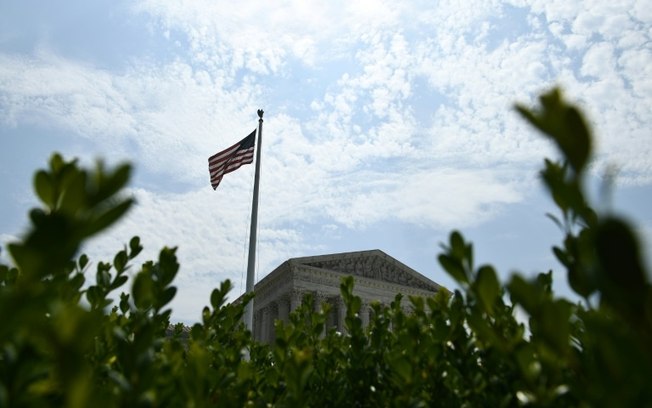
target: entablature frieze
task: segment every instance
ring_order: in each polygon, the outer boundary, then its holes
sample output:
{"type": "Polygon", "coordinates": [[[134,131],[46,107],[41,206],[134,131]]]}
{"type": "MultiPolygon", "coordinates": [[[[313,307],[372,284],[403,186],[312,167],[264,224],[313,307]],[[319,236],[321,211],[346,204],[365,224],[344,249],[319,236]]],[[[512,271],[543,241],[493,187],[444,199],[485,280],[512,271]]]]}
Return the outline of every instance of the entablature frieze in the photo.
{"type": "Polygon", "coordinates": [[[431,292],[439,290],[436,284],[432,284],[422,279],[414,272],[409,271],[379,256],[361,256],[359,257],[345,257],[333,259],[317,260],[304,264],[307,266],[334,271],[344,274],[362,278],[366,278],[400,285],[404,287],[408,287],[420,289],[431,292]]]}
{"type": "MultiPolygon", "coordinates": [[[[307,288],[322,289],[323,292],[330,293],[339,294],[339,287],[342,277],[348,275],[340,272],[318,268],[306,265],[298,265],[292,269],[295,282],[293,286],[300,285],[307,288]]],[[[355,285],[354,292],[357,295],[363,295],[368,294],[372,296],[360,296],[366,298],[370,297],[372,298],[376,295],[382,294],[384,298],[394,298],[397,293],[401,293],[404,295],[410,295],[428,297],[433,295],[435,291],[412,287],[385,281],[380,281],[375,279],[358,276],[354,276],[355,285]]]]}

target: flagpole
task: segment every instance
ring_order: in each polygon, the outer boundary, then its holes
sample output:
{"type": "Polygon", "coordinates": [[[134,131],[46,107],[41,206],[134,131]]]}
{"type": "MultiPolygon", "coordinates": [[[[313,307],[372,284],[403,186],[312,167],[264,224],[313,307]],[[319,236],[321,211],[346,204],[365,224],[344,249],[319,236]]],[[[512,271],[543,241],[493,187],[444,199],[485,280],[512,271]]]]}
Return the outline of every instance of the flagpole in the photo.
{"type": "MultiPolygon", "coordinates": [[[[248,266],[246,284],[246,293],[253,292],[254,286],[257,231],[258,202],[261,159],[262,133],[263,115],[264,111],[260,108],[257,112],[259,117],[257,145],[254,186],[249,243],[248,266]]],[[[252,335],[254,334],[253,325],[253,321],[254,299],[250,299],[252,300],[247,304],[244,315],[244,320],[246,328],[251,331],[252,335]]]]}

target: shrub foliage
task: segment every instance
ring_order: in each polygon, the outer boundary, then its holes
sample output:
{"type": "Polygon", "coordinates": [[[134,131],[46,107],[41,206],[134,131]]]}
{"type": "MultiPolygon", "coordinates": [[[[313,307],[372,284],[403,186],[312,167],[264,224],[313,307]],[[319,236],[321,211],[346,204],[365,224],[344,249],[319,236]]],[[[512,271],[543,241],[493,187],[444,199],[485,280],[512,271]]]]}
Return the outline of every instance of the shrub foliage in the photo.
{"type": "Polygon", "coordinates": [[[437,260],[460,285],[454,293],[442,290],[429,299],[397,296],[391,305],[374,304],[369,326],[363,327],[358,312],[362,301],[353,294],[353,277],[343,279],[340,290],[346,305],[346,334],[325,330],[328,305],[315,314],[308,296],[286,323],[276,321],[276,341],[270,345],[255,343],[241,322],[244,305],[226,302],[231,285],[227,280],[212,292],[201,321],[186,332],[181,325],[170,326],[170,302],[175,295],[174,279],[179,269],[174,247],[161,249],[158,259],[134,267],[134,259],[143,247],[136,236],[109,261],[93,263],[79,251],[86,239],[106,230],[126,213],[134,202],[122,193],[131,173],[129,165],[85,169],[55,153],[46,168],[35,173],[34,189],[43,206],[30,211],[31,227],[21,240],[7,246],[14,265],[0,265],[0,406],[98,406],[278,407],[311,406],[469,406],[652,406],[652,290],[634,229],[619,216],[594,212],[586,195],[585,180],[592,149],[592,136],[580,111],[554,90],[540,97],[540,105],[535,111],[519,105],[516,109],[560,149],[562,161],[546,160],[540,175],[560,213],[550,216],[561,229],[562,242],[551,250],[567,272],[569,285],[584,301],[574,302],[552,294],[552,271],[530,278],[517,274],[503,284],[492,265],[474,265],[473,246],[458,231],[452,232],[437,260]],[[529,318],[527,326],[514,317],[517,307],[529,318]],[[412,312],[403,311],[407,301],[412,312]],[[124,289],[131,276],[130,291],[124,289]]]}

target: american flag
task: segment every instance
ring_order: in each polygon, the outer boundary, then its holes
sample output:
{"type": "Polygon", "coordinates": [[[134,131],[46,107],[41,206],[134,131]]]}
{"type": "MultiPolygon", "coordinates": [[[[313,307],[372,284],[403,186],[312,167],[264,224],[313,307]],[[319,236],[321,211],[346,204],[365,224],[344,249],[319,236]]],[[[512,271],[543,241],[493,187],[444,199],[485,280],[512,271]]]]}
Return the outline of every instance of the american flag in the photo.
{"type": "Polygon", "coordinates": [[[231,147],[215,154],[208,159],[211,184],[214,190],[218,187],[224,175],[233,171],[245,164],[253,163],[255,141],[256,129],[251,134],[231,147]]]}

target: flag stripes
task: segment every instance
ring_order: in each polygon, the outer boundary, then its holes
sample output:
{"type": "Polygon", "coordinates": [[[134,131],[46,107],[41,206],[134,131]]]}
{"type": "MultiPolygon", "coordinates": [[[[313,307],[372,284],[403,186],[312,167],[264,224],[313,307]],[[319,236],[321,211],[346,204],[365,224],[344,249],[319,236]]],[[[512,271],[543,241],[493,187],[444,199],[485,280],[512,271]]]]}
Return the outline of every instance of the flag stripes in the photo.
{"type": "Polygon", "coordinates": [[[253,163],[256,130],[239,142],[228,148],[208,158],[210,179],[213,189],[216,189],[220,183],[224,175],[237,169],[243,165],[253,163]]]}

